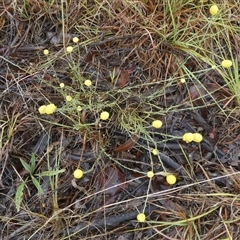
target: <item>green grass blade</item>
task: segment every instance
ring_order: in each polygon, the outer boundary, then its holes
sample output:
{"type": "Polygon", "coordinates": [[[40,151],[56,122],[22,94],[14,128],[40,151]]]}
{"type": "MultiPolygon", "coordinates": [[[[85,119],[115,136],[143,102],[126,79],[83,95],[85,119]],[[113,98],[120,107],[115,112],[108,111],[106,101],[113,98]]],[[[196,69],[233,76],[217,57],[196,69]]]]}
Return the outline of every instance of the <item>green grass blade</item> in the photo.
{"type": "Polygon", "coordinates": [[[54,176],[61,173],[65,172],[65,169],[60,169],[62,170],[48,171],[44,171],[38,174],[35,174],[35,175],[40,177],[45,176],[54,176]]]}
{"type": "Polygon", "coordinates": [[[31,158],[31,173],[33,173],[35,169],[36,164],[36,160],[35,155],[36,154],[32,153],[31,158]]]}
{"type": "Polygon", "coordinates": [[[15,197],[15,203],[17,211],[18,213],[20,210],[20,205],[22,201],[23,192],[25,185],[25,181],[23,182],[18,186],[15,197]]]}
{"type": "Polygon", "coordinates": [[[31,166],[22,159],[20,157],[20,160],[24,168],[30,173],[32,173],[31,168],[31,166]]]}
{"type": "Polygon", "coordinates": [[[38,190],[38,193],[43,194],[44,194],[44,193],[40,184],[34,176],[31,176],[32,181],[35,186],[38,190]]]}

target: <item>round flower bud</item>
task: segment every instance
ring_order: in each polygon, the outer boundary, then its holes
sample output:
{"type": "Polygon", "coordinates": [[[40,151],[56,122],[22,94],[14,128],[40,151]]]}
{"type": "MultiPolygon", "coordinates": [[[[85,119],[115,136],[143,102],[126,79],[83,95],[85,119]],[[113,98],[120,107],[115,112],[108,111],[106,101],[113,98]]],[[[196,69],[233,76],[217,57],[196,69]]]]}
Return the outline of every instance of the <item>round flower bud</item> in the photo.
{"type": "Polygon", "coordinates": [[[80,169],[76,169],[74,172],[74,178],[78,179],[82,178],[83,174],[83,171],[80,169]]]}
{"type": "Polygon", "coordinates": [[[77,37],[75,37],[72,39],[74,43],[78,43],[79,42],[79,38],[77,37]]]}
{"type": "Polygon", "coordinates": [[[63,83],[61,83],[59,84],[60,88],[64,88],[65,86],[65,84],[63,83]]]}
{"type": "Polygon", "coordinates": [[[39,107],[38,110],[40,114],[45,114],[46,113],[46,109],[48,107],[45,105],[43,105],[39,107]]]}
{"type": "Polygon", "coordinates": [[[48,104],[46,107],[45,112],[47,114],[51,114],[55,112],[57,108],[55,104],[51,103],[52,104],[48,104]]]}
{"type": "Polygon", "coordinates": [[[159,153],[158,149],[153,149],[152,152],[153,155],[158,155],[159,153]]]}
{"type": "Polygon", "coordinates": [[[100,119],[103,120],[107,120],[109,117],[109,113],[107,111],[103,111],[100,115],[100,119]]]}
{"type": "Polygon", "coordinates": [[[73,47],[72,46],[68,46],[66,49],[67,52],[69,53],[73,52],[73,47]]]}
{"type": "Polygon", "coordinates": [[[212,15],[216,15],[217,14],[219,10],[217,5],[212,5],[209,10],[210,14],[212,15]]]}
{"type": "Polygon", "coordinates": [[[230,68],[232,65],[232,61],[230,60],[223,60],[221,64],[223,68],[230,68]]]}
{"type": "Polygon", "coordinates": [[[199,133],[194,133],[193,136],[193,141],[199,143],[203,140],[203,136],[199,133]]]}
{"type": "Polygon", "coordinates": [[[71,100],[72,102],[72,98],[69,94],[67,97],[66,95],[66,101],[70,102],[71,100]]]}
{"type": "Polygon", "coordinates": [[[88,79],[89,80],[85,80],[84,83],[86,86],[91,86],[92,85],[92,81],[88,79]]]}
{"type": "Polygon", "coordinates": [[[146,218],[145,214],[143,213],[139,213],[137,216],[138,223],[139,222],[145,222],[146,218]]]}
{"type": "Polygon", "coordinates": [[[183,141],[185,141],[187,143],[192,142],[194,138],[193,133],[185,133],[182,137],[183,141]]]}
{"type": "Polygon", "coordinates": [[[161,120],[155,120],[152,122],[152,126],[155,128],[161,128],[163,123],[162,122],[161,120]]]}
{"type": "Polygon", "coordinates": [[[81,106],[77,106],[77,111],[80,111],[78,112],[82,111],[82,107],[81,106]]]}
{"type": "Polygon", "coordinates": [[[43,52],[44,55],[48,55],[49,54],[49,50],[48,49],[44,49],[43,52]]]}
{"type": "Polygon", "coordinates": [[[182,84],[186,83],[186,82],[185,78],[181,78],[180,81],[182,84]]]}
{"type": "Polygon", "coordinates": [[[148,177],[151,178],[155,175],[154,174],[152,171],[148,171],[147,174],[148,177]]]}
{"type": "Polygon", "coordinates": [[[171,185],[175,184],[176,182],[176,177],[172,174],[171,174],[167,176],[166,179],[167,183],[171,185]]]}

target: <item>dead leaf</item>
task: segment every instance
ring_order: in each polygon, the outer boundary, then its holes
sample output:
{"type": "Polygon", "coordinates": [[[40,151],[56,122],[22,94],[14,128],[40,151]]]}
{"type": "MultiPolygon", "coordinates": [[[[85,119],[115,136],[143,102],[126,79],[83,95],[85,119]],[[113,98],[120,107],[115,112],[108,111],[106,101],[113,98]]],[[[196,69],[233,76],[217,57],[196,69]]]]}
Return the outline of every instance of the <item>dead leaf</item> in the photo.
{"type": "Polygon", "coordinates": [[[120,76],[119,77],[116,82],[116,86],[123,87],[128,83],[130,78],[130,74],[133,72],[134,68],[132,67],[131,69],[125,70],[126,69],[121,70],[120,76]]]}
{"type": "Polygon", "coordinates": [[[205,100],[212,99],[213,96],[216,100],[222,100],[226,99],[226,96],[230,96],[228,91],[220,85],[216,83],[207,83],[203,85],[201,84],[196,84],[190,87],[190,94],[192,99],[200,98],[201,97],[207,99],[205,100]]]}
{"type": "Polygon", "coordinates": [[[115,148],[113,151],[118,152],[129,150],[138,142],[139,138],[139,136],[137,135],[133,135],[132,137],[123,144],[115,148]]]}
{"type": "Polygon", "coordinates": [[[102,179],[101,184],[103,188],[107,189],[106,191],[105,189],[105,194],[108,194],[112,196],[118,194],[122,189],[126,187],[125,179],[125,175],[124,174],[117,166],[113,165],[104,169],[104,176],[102,179]]]}

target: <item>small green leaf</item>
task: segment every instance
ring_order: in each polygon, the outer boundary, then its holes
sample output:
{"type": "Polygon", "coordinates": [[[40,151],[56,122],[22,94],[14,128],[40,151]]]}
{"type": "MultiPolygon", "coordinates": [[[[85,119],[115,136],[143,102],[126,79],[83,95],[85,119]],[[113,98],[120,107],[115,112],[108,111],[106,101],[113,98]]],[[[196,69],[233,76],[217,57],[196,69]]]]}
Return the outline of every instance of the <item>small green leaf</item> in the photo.
{"type": "Polygon", "coordinates": [[[35,174],[35,175],[40,177],[45,176],[52,176],[57,175],[61,173],[65,172],[65,169],[60,169],[62,170],[48,171],[44,171],[38,174],[35,174]]]}
{"type": "Polygon", "coordinates": [[[23,182],[18,186],[15,197],[15,203],[17,211],[18,213],[20,209],[20,205],[22,201],[23,192],[25,185],[26,182],[25,181],[23,182]]]}
{"type": "Polygon", "coordinates": [[[31,166],[22,159],[20,157],[20,160],[24,168],[30,173],[32,173],[31,170],[31,166]]]}
{"type": "Polygon", "coordinates": [[[32,153],[31,158],[31,173],[33,173],[35,169],[36,161],[35,155],[36,154],[32,153]]]}
{"type": "Polygon", "coordinates": [[[35,186],[38,190],[38,193],[43,194],[44,194],[44,193],[40,184],[35,177],[31,175],[32,181],[35,186]]]}

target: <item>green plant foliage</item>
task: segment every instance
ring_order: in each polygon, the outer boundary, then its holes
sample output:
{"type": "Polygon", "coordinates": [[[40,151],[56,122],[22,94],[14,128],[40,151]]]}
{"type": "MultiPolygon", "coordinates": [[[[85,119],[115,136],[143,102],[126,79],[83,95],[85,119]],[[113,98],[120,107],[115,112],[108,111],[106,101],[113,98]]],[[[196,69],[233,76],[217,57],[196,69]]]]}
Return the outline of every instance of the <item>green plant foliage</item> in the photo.
{"type": "MultiPolygon", "coordinates": [[[[34,177],[36,176],[40,177],[47,176],[49,177],[58,175],[59,174],[64,172],[65,170],[65,169],[50,171],[42,171],[44,172],[34,174],[35,169],[36,165],[36,158],[34,154],[32,153],[31,157],[30,164],[26,163],[23,159],[20,158],[20,160],[22,164],[26,171],[30,174],[31,180],[34,185],[37,189],[39,194],[44,194],[44,192],[39,181],[40,179],[38,180],[34,177]]],[[[15,203],[17,211],[21,210],[20,209],[20,205],[22,201],[23,192],[27,182],[29,179],[29,177],[27,177],[25,181],[24,181],[18,186],[15,197],[15,203]]]]}
{"type": "Polygon", "coordinates": [[[18,213],[20,210],[20,205],[22,201],[23,193],[23,192],[25,185],[26,182],[24,181],[18,186],[15,196],[15,203],[17,211],[18,213]]]}

